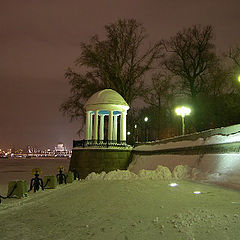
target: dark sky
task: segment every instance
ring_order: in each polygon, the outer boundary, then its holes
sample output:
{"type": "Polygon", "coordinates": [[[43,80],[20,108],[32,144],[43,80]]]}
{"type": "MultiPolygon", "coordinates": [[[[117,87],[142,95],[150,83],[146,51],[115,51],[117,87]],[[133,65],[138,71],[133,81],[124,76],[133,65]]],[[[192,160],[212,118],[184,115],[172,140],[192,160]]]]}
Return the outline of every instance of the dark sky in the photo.
{"type": "Polygon", "coordinates": [[[63,78],[66,68],[73,65],[73,61],[79,56],[79,43],[88,40],[93,34],[104,35],[103,26],[120,18],[135,18],[144,25],[149,35],[149,40],[154,41],[171,36],[183,28],[196,24],[212,24],[215,29],[217,47],[222,50],[226,50],[240,42],[240,0],[128,0],[8,0],[0,0],[0,80],[1,84],[0,105],[1,112],[0,123],[0,147],[35,145],[41,147],[52,147],[59,142],[64,142],[69,148],[72,143],[72,139],[77,137],[76,133],[81,122],[70,123],[58,110],[59,106],[69,94],[68,82],[63,78]]]}

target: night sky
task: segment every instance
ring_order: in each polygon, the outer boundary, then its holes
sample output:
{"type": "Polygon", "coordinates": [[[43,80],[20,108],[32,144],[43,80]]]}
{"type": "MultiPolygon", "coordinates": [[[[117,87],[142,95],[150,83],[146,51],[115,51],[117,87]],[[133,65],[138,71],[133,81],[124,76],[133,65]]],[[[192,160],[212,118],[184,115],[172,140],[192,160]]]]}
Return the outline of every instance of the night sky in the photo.
{"type": "Polygon", "coordinates": [[[77,137],[76,133],[81,123],[80,121],[72,123],[58,111],[60,105],[69,94],[69,88],[67,82],[64,78],[64,73],[67,68],[73,66],[73,62],[79,55],[80,51],[79,42],[88,41],[91,36],[98,33],[102,38],[104,34],[103,29],[104,25],[115,21],[119,18],[135,18],[144,25],[149,35],[149,41],[154,41],[171,36],[184,27],[188,27],[194,24],[210,24],[214,26],[216,37],[216,45],[219,50],[224,51],[240,42],[240,0],[234,0],[122,0],[67,0],[14,0],[0,0],[0,79],[1,83],[0,106],[1,111],[0,124],[0,148],[16,146],[22,147],[29,145],[42,147],[53,147],[60,141],[71,147],[72,139],[77,137]]]}

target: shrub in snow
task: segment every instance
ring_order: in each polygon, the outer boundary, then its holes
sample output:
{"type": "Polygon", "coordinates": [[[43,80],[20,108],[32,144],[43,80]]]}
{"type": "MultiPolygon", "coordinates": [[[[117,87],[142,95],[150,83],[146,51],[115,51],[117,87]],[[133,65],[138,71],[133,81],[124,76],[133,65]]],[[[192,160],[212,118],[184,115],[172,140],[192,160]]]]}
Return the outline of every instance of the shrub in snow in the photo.
{"type": "Polygon", "coordinates": [[[171,179],[172,177],[171,171],[166,167],[162,166],[159,165],[156,170],[147,170],[143,169],[139,171],[139,175],[141,178],[150,179],[160,179],[164,180],[162,179],[168,180],[166,179],[171,179]]]}
{"type": "Polygon", "coordinates": [[[156,175],[154,170],[148,170],[142,169],[141,171],[140,169],[138,176],[139,174],[139,177],[147,179],[156,179],[156,175]]]}
{"type": "Polygon", "coordinates": [[[108,173],[104,176],[104,180],[119,180],[126,179],[124,180],[131,179],[135,179],[139,177],[134,173],[133,173],[128,170],[115,170],[113,171],[112,171],[108,173]]]}
{"type": "Polygon", "coordinates": [[[191,168],[190,167],[185,165],[186,166],[182,165],[179,165],[175,167],[172,173],[172,176],[175,178],[180,179],[184,179],[190,177],[190,172],[191,168]]]}
{"type": "Polygon", "coordinates": [[[106,173],[107,172],[103,171],[99,174],[99,178],[102,179],[103,179],[106,174],[106,173]]]}
{"type": "Polygon", "coordinates": [[[155,170],[158,177],[158,179],[167,179],[165,180],[170,179],[172,178],[172,174],[168,167],[163,166],[159,165],[156,170],[155,170]]]}

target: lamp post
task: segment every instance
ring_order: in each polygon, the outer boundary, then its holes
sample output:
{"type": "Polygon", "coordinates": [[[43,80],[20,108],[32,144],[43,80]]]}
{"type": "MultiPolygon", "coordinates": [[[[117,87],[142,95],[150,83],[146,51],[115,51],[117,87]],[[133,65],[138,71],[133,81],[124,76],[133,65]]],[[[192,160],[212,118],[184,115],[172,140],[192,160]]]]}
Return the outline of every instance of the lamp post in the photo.
{"type": "Polygon", "coordinates": [[[146,117],[144,118],[145,126],[145,142],[149,141],[148,140],[147,131],[147,127],[148,117],[146,117]]]}
{"type": "Polygon", "coordinates": [[[134,127],[134,143],[137,142],[138,142],[138,135],[137,128],[137,124],[135,124],[134,127]]]}
{"type": "Polygon", "coordinates": [[[185,133],[185,116],[190,114],[191,113],[191,109],[187,107],[181,106],[183,107],[179,107],[175,109],[176,114],[182,117],[182,135],[186,134],[185,133]]]}
{"type": "Polygon", "coordinates": [[[129,131],[127,131],[126,135],[127,133],[127,144],[128,144],[132,145],[131,138],[130,134],[131,136],[131,132],[129,131]]]}

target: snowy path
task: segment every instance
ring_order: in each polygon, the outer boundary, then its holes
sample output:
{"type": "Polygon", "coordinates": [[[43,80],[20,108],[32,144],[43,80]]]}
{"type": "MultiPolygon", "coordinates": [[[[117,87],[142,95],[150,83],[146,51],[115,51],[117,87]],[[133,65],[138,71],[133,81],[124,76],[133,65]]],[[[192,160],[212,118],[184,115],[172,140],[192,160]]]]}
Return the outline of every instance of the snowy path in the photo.
{"type": "Polygon", "coordinates": [[[0,207],[0,234],[1,240],[21,239],[28,240],[33,239],[84,240],[90,239],[99,240],[108,240],[175,239],[239,239],[240,229],[240,192],[186,181],[178,181],[178,187],[169,187],[170,181],[148,180],[140,180],[112,180],[82,181],[58,187],[58,189],[45,191],[32,194],[27,198],[19,200],[5,200],[0,207]],[[194,191],[201,191],[199,195],[193,194],[194,191]]]}

